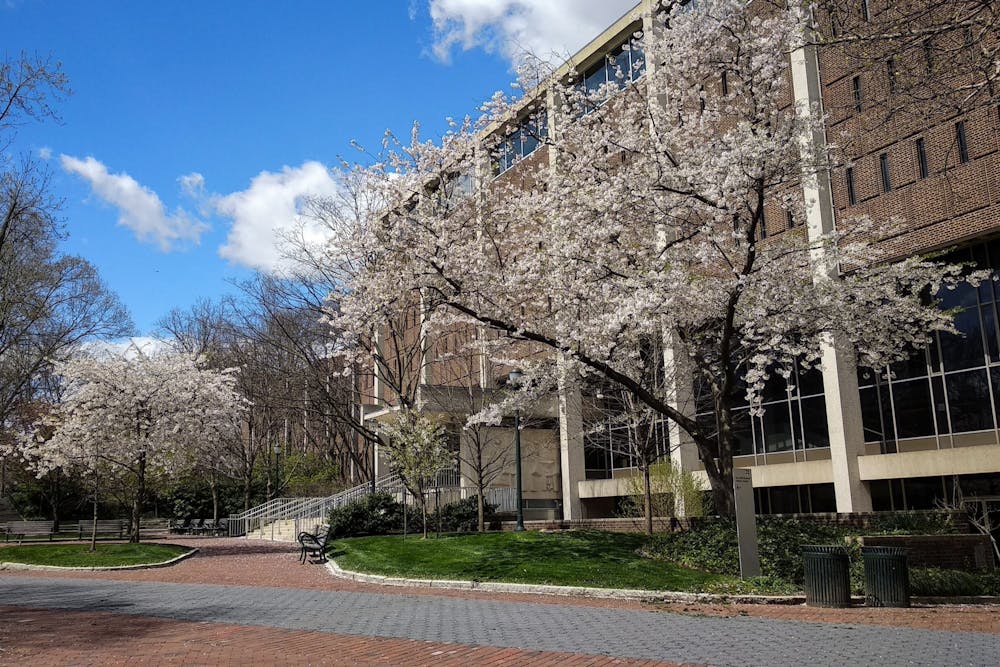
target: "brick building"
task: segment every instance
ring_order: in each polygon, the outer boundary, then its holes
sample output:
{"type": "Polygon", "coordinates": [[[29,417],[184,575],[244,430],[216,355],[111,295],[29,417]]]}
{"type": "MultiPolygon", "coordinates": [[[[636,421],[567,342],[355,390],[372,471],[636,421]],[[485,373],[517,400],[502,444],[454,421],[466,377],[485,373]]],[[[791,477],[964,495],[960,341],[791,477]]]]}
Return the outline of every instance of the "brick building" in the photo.
{"type": "MultiPolygon", "coordinates": [[[[938,498],[954,498],[956,483],[966,497],[1000,496],[1000,281],[940,294],[944,308],[956,309],[956,325],[963,336],[939,334],[932,346],[887,376],[858,370],[834,348],[824,351],[823,368],[791,379],[792,391],[783,385],[767,388],[763,417],[739,410],[735,466],[752,468],[760,513],[856,511],[930,508],[938,498]]],[[[806,46],[792,54],[791,89],[797,104],[825,111],[826,137],[815,140],[836,144],[841,136],[855,137],[840,148],[838,166],[813,181],[798,184],[807,203],[805,221],[795,221],[777,206],[765,218],[768,234],[804,224],[811,239],[833,228],[843,218],[865,213],[876,220],[904,219],[905,229],[882,240],[898,256],[944,250],[1000,275],[1000,109],[984,105],[963,113],[950,112],[942,105],[915,106],[886,120],[886,112],[899,89],[898,71],[912,71],[889,50],[861,67],[837,46],[806,46]]],[[[565,386],[526,416],[525,498],[528,518],[592,518],[614,516],[622,497],[634,494],[635,463],[612,424],[595,428],[579,387],[565,386]]],[[[426,410],[452,415],[457,420],[481,407],[509,369],[492,364],[485,356],[449,354],[488,332],[461,327],[432,341],[416,341],[418,322],[401,325],[398,336],[418,345],[422,361],[411,367],[419,376],[412,389],[426,410]]],[[[556,76],[578,71],[586,87],[610,80],[612,67],[620,67],[639,86],[646,67],[636,35],[648,30],[654,3],[644,0],[576,54],[556,76]]],[[[537,137],[553,130],[553,118],[536,114],[523,117],[531,132],[510,134],[490,168],[497,179],[517,178],[526,165],[554,158],[537,137]]],[[[662,424],[663,449],[683,468],[697,472],[701,467],[696,450],[677,427],[662,424]]],[[[362,393],[382,397],[365,408],[373,420],[387,413],[390,402],[376,380],[362,393]]],[[[514,435],[507,424],[489,431],[487,450],[508,449],[514,435]]],[[[493,486],[510,487],[513,466],[500,456],[493,486]]],[[[935,75],[932,59],[925,53],[928,77],[935,75]]],[[[686,402],[697,405],[693,387],[686,402]]]]}

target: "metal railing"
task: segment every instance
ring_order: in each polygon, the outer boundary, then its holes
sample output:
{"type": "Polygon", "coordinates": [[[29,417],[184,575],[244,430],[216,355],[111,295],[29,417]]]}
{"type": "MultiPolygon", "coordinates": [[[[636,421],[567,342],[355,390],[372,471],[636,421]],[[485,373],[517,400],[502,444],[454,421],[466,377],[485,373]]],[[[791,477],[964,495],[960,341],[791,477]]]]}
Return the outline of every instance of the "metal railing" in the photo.
{"type": "MultiPolygon", "coordinates": [[[[279,521],[294,521],[294,536],[303,531],[313,531],[318,525],[326,522],[330,513],[333,509],[358,501],[372,493],[372,482],[367,482],[328,497],[278,498],[229,518],[228,528],[230,536],[244,536],[260,529],[270,527],[270,538],[274,539],[276,530],[280,535],[279,521]]],[[[476,495],[476,487],[461,487],[459,474],[449,471],[443,471],[437,476],[435,488],[449,490],[458,500],[476,495]]],[[[509,487],[493,487],[486,490],[486,500],[501,512],[515,511],[516,506],[516,490],[509,487]]],[[[376,479],[375,491],[401,495],[404,489],[401,477],[395,473],[376,479]]]]}

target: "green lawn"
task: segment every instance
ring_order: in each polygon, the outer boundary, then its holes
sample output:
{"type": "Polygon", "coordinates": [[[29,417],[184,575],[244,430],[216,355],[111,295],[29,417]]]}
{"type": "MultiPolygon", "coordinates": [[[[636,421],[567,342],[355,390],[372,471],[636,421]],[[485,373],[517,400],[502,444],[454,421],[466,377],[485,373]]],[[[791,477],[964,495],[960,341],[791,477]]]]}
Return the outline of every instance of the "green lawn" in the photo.
{"type": "Polygon", "coordinates": [[[420,578],[488,581],[673,591],[699,590],[709,584],[733,578],[686,568],[664,561],[651,560],[638,555],[637,550],[647,541],[644,535],[582,531],[547,533],[531,531],[522,533],[497,533],[452,535],[424,540],[418,537],[382,536],[338,540],[334,543],[332,555],[343,569],[383,575],[420,578]]]}
{"type": "Polygon", "coordinates": [[[89,552],[90,544],[37,544],[0,547],[0,562],[5,562],[70,567],[102,567],[132,565],[155,564],[167,561],[190,551],[188,547],[158,544],[97,544],[97,552],[89,552]]]}

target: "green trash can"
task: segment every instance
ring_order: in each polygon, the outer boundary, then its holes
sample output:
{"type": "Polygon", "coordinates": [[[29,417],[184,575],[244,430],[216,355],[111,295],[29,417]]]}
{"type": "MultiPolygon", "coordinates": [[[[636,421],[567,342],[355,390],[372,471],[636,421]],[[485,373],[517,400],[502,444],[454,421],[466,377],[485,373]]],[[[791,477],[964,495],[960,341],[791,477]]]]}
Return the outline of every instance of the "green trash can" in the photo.
{"type": "Polygon", "coordinates": [[[878,607],[910,607],[910,595],[907,554],[905,548],[893,547],[865,546],[861,548],[864,567],[865,587],[865,602],[867,606],[878,607]]]}
{"type": "Polygon", "coordinates": [[[849,559],[847,551],[844,547],[833,545],[811,545],[802,547],[806,604],[810,606],[831,607],[846,607],[850,605],[849,559]]]}

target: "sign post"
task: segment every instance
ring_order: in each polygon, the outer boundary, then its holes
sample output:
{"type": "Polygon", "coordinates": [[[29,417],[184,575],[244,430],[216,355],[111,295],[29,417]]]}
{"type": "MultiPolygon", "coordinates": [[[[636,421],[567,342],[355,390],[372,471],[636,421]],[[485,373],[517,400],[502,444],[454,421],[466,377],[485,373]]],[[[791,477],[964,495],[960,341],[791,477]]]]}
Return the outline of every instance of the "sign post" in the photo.
{"type": "Polygon", "coordinates": [[[761,572],[759,559],[754,497],[752,483],[752,473],[750,468],[734,468],[733,473],[737,531],[741,578],[760,576],[761,572]]]}

